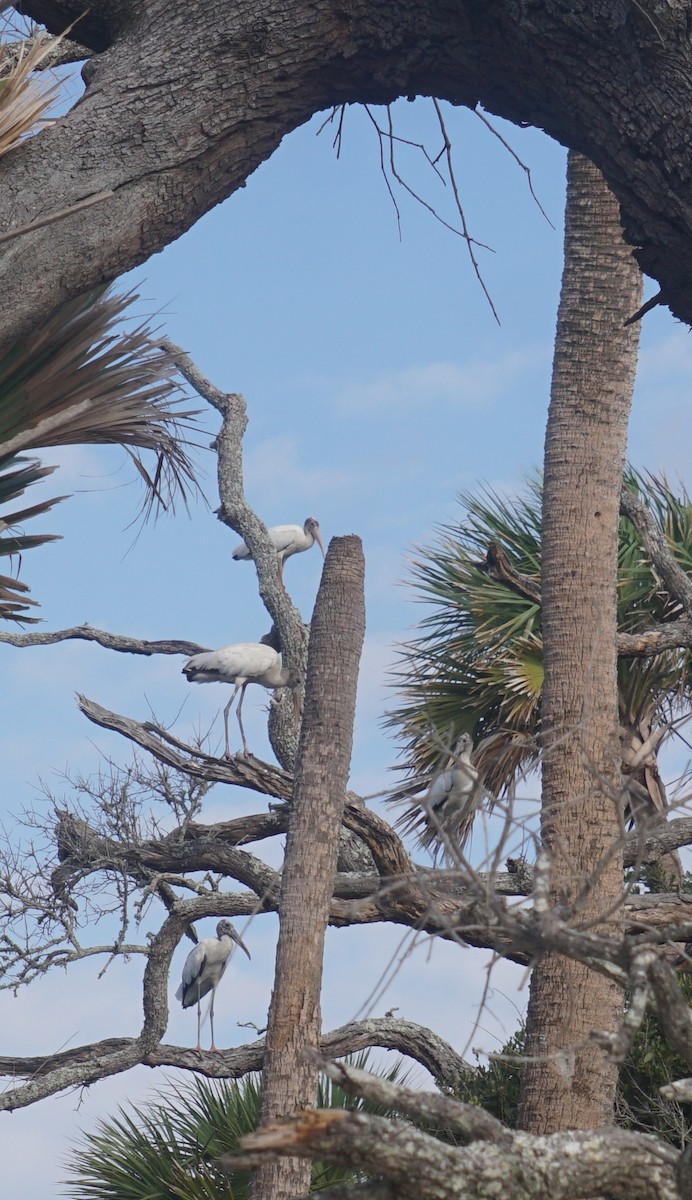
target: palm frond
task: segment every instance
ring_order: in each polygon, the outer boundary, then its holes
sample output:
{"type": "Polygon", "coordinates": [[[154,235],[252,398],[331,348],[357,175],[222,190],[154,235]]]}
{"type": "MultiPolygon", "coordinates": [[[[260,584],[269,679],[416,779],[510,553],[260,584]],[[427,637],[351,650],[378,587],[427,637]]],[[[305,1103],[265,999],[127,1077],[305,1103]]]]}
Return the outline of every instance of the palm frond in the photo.
{"type": "MultiPolygon", "coordinates": [[[[430,549],[419,550],[412,566],[412,581],[420,600],[428,606],[415,637],[402,647],[392,683],[403,698],[385,722],[395,729],[404,747],[406,781],[390,798],[396,802],[443,769],[444,747],[453,744],[463,731],[471,732],[476,743],[474,760],[490,793],[499,796],[512,790],[519,772],[527,772],[537,763],[543,666],[540,606],[489,577],[482,569],[490,543],[499,542],[518,572],[540,588],[541,544],[541,484],[533,479],[524,496],[508,500],[489,490],[460,496],[464,516],[455,524],[441,527],[437,540],[430,549]]],[[[654,713],[673,712],[692,699],[692,656],[683,649],[644,659],[622,659],[619,665],[619,697],[622,723],[632,728],[654,713]]],[[[635,527],[624,517],[620,520],[618,574],[618,623],[620,630],[633,632],[676,619],[680,608],[667,592],[644,551],[635,527]]],[[[666,481],[628,471],[625,482],[647,503],[681,567],[692,574],[692,506],[687,494],[675,495],[666,481]]]]}
{"type": "MultiPolygon", "coordinates": [[[[0,555],[20,563],[22,551],[59,539],[60,535],[47,534],[27,535],[20,530],[24,522],[47,512],[64,497],[59,497],[22,509],[9,511],[6,506],[21,496],[28,487],[42,480],[56,469],[51,466],[43,466],[36,460],[29,460],[20,456],[0,457],[0,555]]],[[[0,574],[0,619],[15,621],[24,624],[37,623],[38,619],[28,615],[28,608],[36,606],[36,602],[28,597],[29,586],[6,574],[0,574]]]]}
{"type": "Polygon", "coordinates": [[[151,505],[172,503],[177,492],[185,501],[196,486],[194,471],[183,440],[197,411],[175,409],[182,396],[177,383],[175,365],[169,353],[163,350],[145,321],[133,328],[122,327],[124,313],[139,297],[133,292],[117,295],[99,289],[65,304],[38,331],[10,348],[0,360],[0,455],[16,454],[29,448],[96,443],[128,446],[149,486],[151,505]],[[154,451],[156,470],[148,472],[134,448],[154,451]]]}
{"type": "Polygon", "coordinates": [[[44,36],[31,39],[26,48],[10,58],[0,44],[0,157],[9,152],[28,134],[35,130],[57,98],[61,86],[59,80],[44,78],[39,80],[33,73],[61,39],[44,36]]]}
{"type": "MultiPolygon", "coordinates": [[[[197,1077],[190,1082],[173,1086],[146,1105],[120,1108],[116,1117],[99,1121],[95,1131],[84,1136],[68,1159],[67,1194],[79,1200],[245,1200],[249,1194],[250,1172],[222,1173],[214,1163],[220,1155],[239,1153],[239,1139],[259,1125],[261,1102],[259,1075],[247,1075],[242,1081],[212,1080],[197,1077]]],[[[347,1094],[339,1087],[327,1081],[320,1083],[317,1107],[342,1107],[382,1113],[382,1108],[347,1094]]],[[[311,1187],[316,1190],[355,1176],[349,1169],[314,1163],[311,1187]]],[[[406,1082],[399,1062],[382,1074],[389,1080],[406,1082]]],[[[365,1052],[345,1060],[366,1070],[369,1054],[365,1052]]]]}
{"type": "MultiPolygon", "coordinates": [[[[12,346],[0,359],[0,520],[9,528],[49,511],[64,496],[8,514],[2,507],[51,470],[35,463],[15,469],[23,450],[74,444],[120,444],[126,448],[146,486],[142,509],[145,518],[163,508],[174,508],[177,497],[186,504],[198,486],[186,439],[197,411],[178,407],[183,397],[176,380],[176,367],[169,353],[163,350],[145,321],[133,327],[123,325],[124,315],[138,297],[132,292],[118,295],[99,289],[62,306],[39,330],[12,346]],[[152,452],[154,462],[148,467],[140,451],[152,452]]],[[[52,535],[20,535],[0,540],[0,553],[16,553],[52,539],[52,535]]],[[[16,605],[6,608],[0,602],[0,617],[19,619],[16,605]]],[[[12,582],[4,577],[3,585],[12,592],[12,582]]]]}

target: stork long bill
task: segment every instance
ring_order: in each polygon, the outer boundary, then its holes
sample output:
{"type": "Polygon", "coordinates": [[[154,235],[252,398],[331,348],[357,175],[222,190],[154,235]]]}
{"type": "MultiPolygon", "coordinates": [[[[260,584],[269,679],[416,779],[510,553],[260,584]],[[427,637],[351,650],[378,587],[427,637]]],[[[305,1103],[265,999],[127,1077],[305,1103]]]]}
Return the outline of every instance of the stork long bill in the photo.
{"type": "Polygon", "coordinates": [[[251,959],[251,955],[248,949],[240,936],[237,931],[233,930],[232,935],[233,939],[244,951],[247,955],[249,959],[251,959]]]}

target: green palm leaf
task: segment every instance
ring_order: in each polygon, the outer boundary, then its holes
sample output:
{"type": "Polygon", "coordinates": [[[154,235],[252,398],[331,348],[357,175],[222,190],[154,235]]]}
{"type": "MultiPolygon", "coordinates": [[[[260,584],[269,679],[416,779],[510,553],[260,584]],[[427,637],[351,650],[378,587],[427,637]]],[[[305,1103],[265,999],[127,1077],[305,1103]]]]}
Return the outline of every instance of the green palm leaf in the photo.
{"type": "MultiPolygon", "coordinates": [[[[477,740],[474,758],[491,793],[499,796],[512,790],[518,773],[530,770],[537,763],[541,692],[543,676],[540,606],[488,576],[484,568],[488,548],[494,541],[506,552],[517,572],[540,588],[541,538],[541,485],[532,480],[525,496],[510,501],[489,490],[459,497],[465,513],[458,523],[441,527],[437,543],[419,552],[412,568],[413,584],[428,609],[413,640],[403,646],[393,682],[403,698],[386,720],[403,742],[408,776],[428,781],[440,769],[445,751],[466,730],[477,740]]],[[[657,716],[669,716],[691,701],[691,653],[677,650],[646,659],[622,659],[619,665],[620,712],[623,724],[633,731],[657,716]]],[[[634,526],[624,516],[620,522],[618,576],[618,628],[631,633],[676,619],[680,613],[645,554],[634,526]]],[[[628,472],[625,483],[648,505],[681,567],[692,573],[692,507],[686,493],[676,496],[665,481],[628,472]]],[[[406,785],[393,798],[401,799],[412,792],[406,785]]]]}
{"type": "MultiPolygon", "coordinates": [[[[212,1081],[199,1077],[188,1083],[174,1086],[145,1106],[118,1109],[118,1116],[99,1122],[95,1131],[86,1135],[73,1152],[68,1167],[67,1194],[79,1200],[245,1200],[249,1193],[250,1172],[239,1172],[229,1176],[218,1169],[214,1160],[222,1155],[239,1153],[239,1139],[259,1125],[261,1102],[259,1076],[250,1074],[241,1081],[212,1081]]],[[[317,1107],[353,1108],[384,1114],[385,1109],[349,1095],[326,1080],[319,1087],[317,1107]]],[[[315,1162],[312,1175],[312,1189],[316,1191],[340,1181],[355,1178],[353,1171],[315,1162]]],[[[382,1074],[391,1081],[407,1081],[399,1062],[382,1074]]],[[[345,1060],[360,1069],[368,1069],[367,1051],[345,1060]]]]}

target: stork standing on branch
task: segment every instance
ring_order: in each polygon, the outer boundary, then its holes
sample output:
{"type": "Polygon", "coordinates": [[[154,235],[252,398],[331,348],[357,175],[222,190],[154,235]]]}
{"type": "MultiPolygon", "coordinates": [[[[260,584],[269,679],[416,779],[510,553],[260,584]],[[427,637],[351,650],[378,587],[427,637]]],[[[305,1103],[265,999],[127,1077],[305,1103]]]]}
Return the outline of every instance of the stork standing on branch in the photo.
{"type": "Polygon", "coordinates": [[[216,989],[226,969],[233,947],[233,942],[240,946],[250,958],[250,953],[230,921],[223,920],[218,923],[215,937],[205,939],[196,945],[187,958],[184,964],[181,983],[176,993],[176,999],[180,1000],[184,1009],[197,1003],[197,1051],[201,1052],[201,999],[211,991],[212,995],[210,1007],[211,1050],[216,1051],[214,1032],[214,1005],[216,989]]]}
{"type": "Polygon", "coordinates": [[[406,832],[417,832],[419,845],[436,852],[441,842],[445,848],[445,857],[454,859],[454,852],[462,853],[471,831],[473,820],[484,793],[478,770],[472,763],[471,756],[473,745],[471,735],[464,732],[454,745],[448,767],[435,776],[424,798],[400,817],[396,825],[406,832]]]}
{"type": "MultiPolygon", "coordinates": [[[[243,752],[247,757],[249,753],[242,722],[241,711],[246,687],[250,683],[258,684],[268,689],[287,687],[295,688],[299,680],[297,672],[290,668],[282,667],[279,653],[271,647],[258,643],[238,643],[213,651],[203,652],[192,656],[183,666],[182,671],[188,681],[197,683],[220,682],[234,685],[234,691],[224,710],[225,748],[224,758],[232,758],[229,739],[228,720],[230,710],[238,692],[240,696],[236,713],[243,745],[243,752]]],[[[297,720],[299,716],[299,697],[294,691],[294,706],[297,720]]]]}
{"type": "MultiPolygon", "coordinates": [[[[275,526],[268,529],[269,537],[277,553],[278,563],[278,578],[283,587],[282,573],[284,561],[292,555],[308,550],[317,542],[324,558],[325,552],[317,519],[313,517],[308,517],[302,526],[291,524],[275,526]]],[[[248,561],[252,560],[252,555],[245,542],[241,541],[234,549],[232,556],[235,561],[248,561]]]]}

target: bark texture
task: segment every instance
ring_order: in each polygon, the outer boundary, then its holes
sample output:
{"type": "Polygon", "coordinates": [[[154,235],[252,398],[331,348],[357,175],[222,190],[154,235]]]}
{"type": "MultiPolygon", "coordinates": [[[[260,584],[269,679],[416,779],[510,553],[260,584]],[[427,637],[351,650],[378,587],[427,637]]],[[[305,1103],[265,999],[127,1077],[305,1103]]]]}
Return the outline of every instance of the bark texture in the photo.
{"type": "Polygon", "coordinates": [[[34,327],[66,299],[134,267],[181,234],[203,214],[238,188],[289,132],[319,110],[347,102],[387,103],[401,96],[428,95],[471,107],[477,104],[512,121],[537,126],[598,164],[622,206],[625,230],[643,269],[661,283],[662,299],[681,320],[692,321],[692,215],[689,148],[692,137],[691,0],[596,0],[497,0],[491,5],[463,0],[298,0],[289,6],[277,0],[93,0],[86,13],[82,0],[24,0],[23,10],[58,32],[76,20],[73,35],[101,53],[87,64],[87,94],[65,117],[9,154],[0,165],[0,233],[110,190],[111,199],[8,243],[0,264],[0,326],[4,345],[34,327]]]}
{"type": "MultiPolygon", "coordinates": [[[[364,566],[360,539],[353,536],[331,540],[312,619],[304,710],[279,903],[280,923],[274,986],[269,1012],[263,1078],[262,1120],[268,1120],[316,1103],[317,1068],[304,1058],[305,1047],[319,1047],[321,1027],[320,1000],[325,932],[329,918],[343,810],[351,756],[357,680],[365,628],[364,595],[364,566]]],[[[253,1183],[253,1200],[281,1200],[309,1188],[309,1164],[293,1157],[261,1166],[253,1183]]]]}
{"type": "MultiPolygon", "coordinates": [[[[622,868],[617,684],[616,615],[617,542],[621,485],[638,341],[636,326],[623,327],[624,319],[639,305],[642,277],[622,236],[616,202],[596,168],[580,155],[569,155],[565,237],[565,253],[545,454],[542,560],[543,629],[545,673],[541,710],[544,755],[542,837],[554,860],[551,904],[572,907],[576,926],[595,925],[609,912],[609,933],[614,935],[622,902],[622,868]]],[[[604,1125],[611,1122],[617,1069],[610,1056],[588,1040],[594,1029],[614,1031],[622,1019],[622,994],[617,985],[582,965],[551,954],[539,962],[533,973],[527,1028],[527,1055],[521,1114],[522,1127],[534,1133],[604,1125]]]]}

